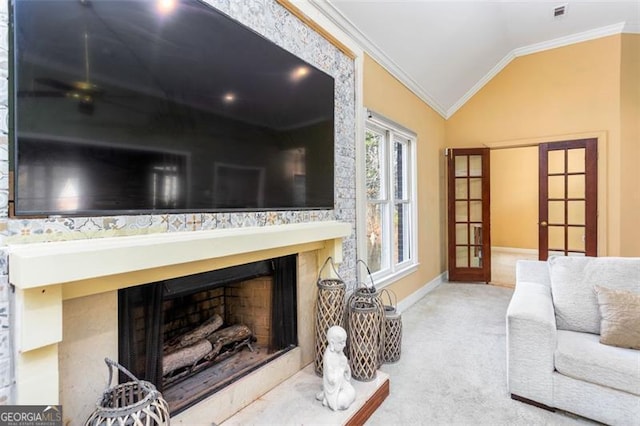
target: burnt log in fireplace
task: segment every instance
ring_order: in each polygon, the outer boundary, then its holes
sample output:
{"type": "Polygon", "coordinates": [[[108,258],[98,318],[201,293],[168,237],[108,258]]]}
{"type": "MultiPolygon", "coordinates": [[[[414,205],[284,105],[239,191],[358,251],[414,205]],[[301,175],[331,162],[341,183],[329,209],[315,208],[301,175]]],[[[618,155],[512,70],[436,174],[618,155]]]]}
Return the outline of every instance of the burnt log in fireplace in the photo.
{"type": "Polygon", "coordinates": [[[140,378],[154,383],[168,401],[172,414],[176,414],[297,346],[297,255],[291,255],[162,281],[120,290],[118,295],[119,327],[119,362],[140,378]]]}

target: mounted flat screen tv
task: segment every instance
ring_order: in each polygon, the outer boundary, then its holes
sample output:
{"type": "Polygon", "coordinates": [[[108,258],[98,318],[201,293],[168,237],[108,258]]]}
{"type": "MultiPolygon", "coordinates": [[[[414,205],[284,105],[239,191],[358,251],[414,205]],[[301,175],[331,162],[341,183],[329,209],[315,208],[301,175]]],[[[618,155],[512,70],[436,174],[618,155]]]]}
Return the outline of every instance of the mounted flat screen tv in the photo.
{"type": "Polygon", "coordinates": [[[15,0],[13,4],[12,97],[12,138],[14,182],[14,215],[86,215],[334,208],[334,78],[199,0],[115,0],[15,0]]]}

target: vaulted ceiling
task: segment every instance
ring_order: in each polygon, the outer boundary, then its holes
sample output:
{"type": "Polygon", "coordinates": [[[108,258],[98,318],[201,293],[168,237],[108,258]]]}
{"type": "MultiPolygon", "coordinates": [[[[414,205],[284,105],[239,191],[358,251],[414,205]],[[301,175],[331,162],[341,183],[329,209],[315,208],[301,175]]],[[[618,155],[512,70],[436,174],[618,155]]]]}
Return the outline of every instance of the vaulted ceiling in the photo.
{"type": "Polygon", "coordinates": [[[357,40],[368,53],[408,86],[414,92],[445,117],[449,117],[486,83],[512,60],[521,55],[623,32],[640,32],[640,1],[636,0],[558,0],[554,1],[476,0],[470,1],[446,0],[312,0],[313,4],[325,15],[357,40]],[[557,7],[564,7],[564,14],[556,17],[554,13],[557,7]]]}

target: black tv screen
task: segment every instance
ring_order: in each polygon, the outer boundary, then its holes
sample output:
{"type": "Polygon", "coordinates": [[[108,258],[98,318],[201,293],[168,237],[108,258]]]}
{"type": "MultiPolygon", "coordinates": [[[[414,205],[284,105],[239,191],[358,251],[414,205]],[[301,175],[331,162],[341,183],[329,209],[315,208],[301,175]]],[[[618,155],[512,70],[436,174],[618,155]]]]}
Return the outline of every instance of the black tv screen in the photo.
{"type": "Polygon", "coordinates": [[[94,215],[190,211],[195,212],[334,208],[334,78],[199,0],[15,0],[13,10],[13,95],[12,100],[14,193],[15,215],[94,215]]]}

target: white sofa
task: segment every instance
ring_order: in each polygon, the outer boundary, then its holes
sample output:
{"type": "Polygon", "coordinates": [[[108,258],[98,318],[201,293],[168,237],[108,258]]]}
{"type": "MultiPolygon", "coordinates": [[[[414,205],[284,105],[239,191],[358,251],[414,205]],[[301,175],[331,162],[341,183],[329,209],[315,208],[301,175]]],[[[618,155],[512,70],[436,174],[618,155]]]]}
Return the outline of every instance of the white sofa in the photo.
{"type": "MultiPolygon", "coordinates": [[[[548,408],[557,408],[608,424],[617,425],[640,425],[640,350],[600,344],[601,308],[598,295],[594,289],[597,285],[631,293],[632,300],[638,303],[635,294],[640,294],[640,258],[551,257],[548,262],[532,261],[518,261],[516,268],[516,287],[507,311],[507,371],[508,389],[512,398],[548,408]]],[[[635,324],[632,331],[639,333],[635,324]]]]}

